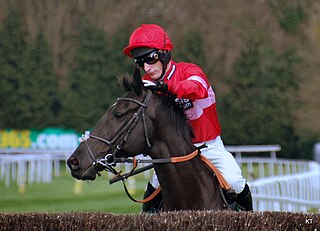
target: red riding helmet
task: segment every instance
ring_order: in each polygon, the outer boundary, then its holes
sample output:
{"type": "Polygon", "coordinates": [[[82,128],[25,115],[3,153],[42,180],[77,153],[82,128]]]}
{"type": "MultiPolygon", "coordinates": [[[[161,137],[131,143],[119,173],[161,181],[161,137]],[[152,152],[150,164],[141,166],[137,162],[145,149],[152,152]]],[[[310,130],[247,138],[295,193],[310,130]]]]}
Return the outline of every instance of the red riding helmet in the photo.
{"type": "Polygon", "coordinates": [[[134,31],[130,37],[129,41],[129,45],[123,49],[124,54],[125,54],[131,58],[133,58],[131,51],[134,49],[139,48],[152,48],[160,50],[166,50],[171,51],[173,47],[173,45],[168,35],[165,30],[161,27],[155,24],[142,24],[141,26],[134,31]]]}

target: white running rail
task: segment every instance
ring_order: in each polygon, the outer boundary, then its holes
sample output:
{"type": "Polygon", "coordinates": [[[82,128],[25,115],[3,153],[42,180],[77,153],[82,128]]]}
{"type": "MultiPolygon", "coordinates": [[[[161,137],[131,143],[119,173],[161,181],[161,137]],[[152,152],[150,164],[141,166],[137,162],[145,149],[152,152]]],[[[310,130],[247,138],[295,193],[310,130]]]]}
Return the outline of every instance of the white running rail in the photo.
{"type": "Polygon", "coordinates": [[[258,154],[266,153],[270,153],[270,158],[272,159],[276,159],[276,152],[282,151],[281,150],[281,146],[279,145],[237,145],[233,146],[229,145],[230,146],[225,146],[226,150],[232,153],[234,153],[236,159],[239,160],[242,158],[242,154],[246,153],[247,154],[256,156],[258,154]]]}
{"type": "Polygon", "coordinates": [[[305,172],[294,173],[289,175],[276,176],[257,179],[249,183],[253,197],[253,207],[255,211],[276,211],[299,212],[320,212],[320,164],[311,161],[306,163],[308,163],[308,167],[305,172]]]}
{"type": "Polygon", "coordinates": [[[39,183],[50,183],[52,180],[53,174],[58,177],[60,173],[60,161],[65,161],[71,154],[73,150],[43,150],[21,149],[0,149],[0,180],[4,181],[6,187],[10,187],[11,181],[16,182],[18,186],[22,186],[26,184],[39,183]]]}
{"type": "Polygon", "coordinates": [[[237,159],[237,161],[242,170],[243,175],[245,176],[248,181],[253,181],[257,179],[282,175],[288,175],[302,173],[309,171],[309,161],[282,159],[258,158],[259,157],[246,158],[237,159]]]}
{"type": "MultiPolygon", "coordinates": [[[[275,158],[275,156],[270,149],[279,150],[277,146],[269,147],[264,146],[263,152],[270,151],[270,158],[246,157],[240,157],[236,158],[243,171],[244,176],[247,178],[253,195],[253,205],[255,211],[282,211],[299,212],[320,211],[320,166],[317,162],[309,161],[298,161],[275,158]]],[[[53,175],[59,176],[60,171],[59,166],[59,161],[65,161],[71,154],[74,150],[42,150],[0,149],[0,180],[5,181],[5,186],[8,187],[12,181],[20,185],[36,183],[50,183],[53,175]]],[[[246,146],[241,146],[241,148],[232,147],[234,151],[240,154],[244,152],[255,151],[251,145],[248,150],[246,146]]],[[[128,186],[134,190],[135,186],[135,178],[133,177],[128,179],[128,186]]],[[[148,171],[144,173],[144,177],[149,179],[152,173],[148,171]]],[[[129,163],[124,166],[128,171],[132,167],[129,163]]],[[[261,147],[257,152],[262,151],[261,147]]]]}

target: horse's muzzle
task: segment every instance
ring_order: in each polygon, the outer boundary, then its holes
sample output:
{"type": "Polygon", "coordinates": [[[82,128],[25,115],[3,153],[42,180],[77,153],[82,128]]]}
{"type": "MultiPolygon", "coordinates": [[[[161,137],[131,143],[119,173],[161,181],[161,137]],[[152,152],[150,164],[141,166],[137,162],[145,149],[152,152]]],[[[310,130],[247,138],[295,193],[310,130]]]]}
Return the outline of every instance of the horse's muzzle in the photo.
{"type": "Polygon", "coordinates": [[[71,175],[75,178],[79,180],[95,180],[97,172],[95,169],[96,168],[92,165],[90,165],[86,167],[85,168],[81,166],[80,161],[73,155],[69,157],[67,161],[67,165],[70,169],[71,171],[71,175]]]}
{"type": "Polygon", "coordinates": [[[67,164],[71,171],[76,171],[80,169],[80,165],[78,159],[74,156],[72,156],[68,158],[67,163],[67,164]]]}

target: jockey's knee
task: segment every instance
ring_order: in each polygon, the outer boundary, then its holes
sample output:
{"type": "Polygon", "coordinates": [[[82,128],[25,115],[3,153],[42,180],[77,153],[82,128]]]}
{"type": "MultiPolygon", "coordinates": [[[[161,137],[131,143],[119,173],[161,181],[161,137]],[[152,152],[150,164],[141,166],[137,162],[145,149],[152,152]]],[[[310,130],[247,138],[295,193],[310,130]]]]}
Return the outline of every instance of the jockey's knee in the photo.
{"type": "Polygon", "coordinates": [[[246,184],[246,179],[241,175],[236,174],[238,175],[227,176],[227,177],[225,176],[226,181],[228,182],[232,190],[234,190],[236,194],[240,194],[244,189],[246,184]]]}

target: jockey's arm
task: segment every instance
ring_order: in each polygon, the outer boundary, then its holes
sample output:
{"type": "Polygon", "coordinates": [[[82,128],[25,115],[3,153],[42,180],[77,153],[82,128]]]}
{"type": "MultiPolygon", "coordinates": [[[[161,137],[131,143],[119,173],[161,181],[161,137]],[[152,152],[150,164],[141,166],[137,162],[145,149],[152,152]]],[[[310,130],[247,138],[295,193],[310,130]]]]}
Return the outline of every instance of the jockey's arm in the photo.
{"type": "Polygon", "coordinates": [[[197,76],[193,76],[181,81],[176,82],[178,81],[172,82],[174,81],[168,81],[167,83],[169,92],[173,93],[174,94],[179,98],[184,98],[192,100],[202,99],[208,97],[208,92],[207,88],[208,88],[207,84],[201,77],[197,76]]]}

